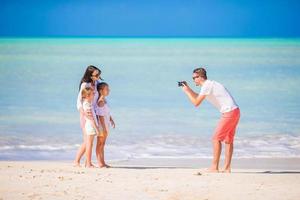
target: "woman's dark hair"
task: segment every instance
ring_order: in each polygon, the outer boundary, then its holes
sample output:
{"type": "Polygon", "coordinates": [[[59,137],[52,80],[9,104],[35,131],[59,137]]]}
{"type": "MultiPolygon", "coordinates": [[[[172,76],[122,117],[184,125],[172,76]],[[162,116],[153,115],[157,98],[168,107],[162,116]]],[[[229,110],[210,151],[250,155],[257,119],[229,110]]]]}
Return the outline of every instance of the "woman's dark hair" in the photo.
{"type": "MultiPolygon", "coordinates": [[[[92,79],[91,78],[94,71],[97,70],[99,71],[99,74],[101,74],[101,70],[98,68],[92,65],[89,65],[86,69],[86,70],[83,76],[79,85],[79,90],[80,90],[81,85],[83,82],[90,83],[92,82],[92,79]]],[[[101,77],[100,79],[102,80],[101,77]]]]}
{"type": "Polygon", "coordinates": [[[100,90],[104,89],[105,87],[110,86],[105,82],[100,82],[102,83],[98,83],[97,86],[97,90],[100,95],[99,94],[98,101],[101,96],[101,94],[100,90]]]}

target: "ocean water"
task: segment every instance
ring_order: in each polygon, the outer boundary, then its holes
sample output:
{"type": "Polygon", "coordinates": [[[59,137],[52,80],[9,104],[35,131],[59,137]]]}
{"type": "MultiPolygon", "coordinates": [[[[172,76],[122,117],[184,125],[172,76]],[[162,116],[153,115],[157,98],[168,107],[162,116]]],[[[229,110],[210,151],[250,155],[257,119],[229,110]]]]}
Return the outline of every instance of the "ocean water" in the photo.
{"type": "Polygon", "coordinates": [[[71,38],[43,39],[37,38],[25,39],[1,38],[0,46],[0,160],[73,160],[78,147],[82,141],[82,135],[79,124],[79,114],[76,108],[76,99],[80,80],[88,64],[97,65],[102,71],[102,76],[110,86],[112,92],[108,98],[116,124],[116,129],[112,130],[109,136],[106,149],[108,160],[125,160],[139,158],[210,158],[212,154],[211,143],[212,134],[220,116],[219,112],[211,105],[205,102],[197,108],[192,105],[182,91],[177,85],[177,81],[185,80],[198,92],[201,88],[195,86],[191,78],[192,70],[199,66],[206,66],[209,79],[221,82],[231,92],[241,109],[241,118],[236,135],[234,156],[238,158],[267,157],[300,157],[300,39],[190,39],[109,38],[71,38]]]}

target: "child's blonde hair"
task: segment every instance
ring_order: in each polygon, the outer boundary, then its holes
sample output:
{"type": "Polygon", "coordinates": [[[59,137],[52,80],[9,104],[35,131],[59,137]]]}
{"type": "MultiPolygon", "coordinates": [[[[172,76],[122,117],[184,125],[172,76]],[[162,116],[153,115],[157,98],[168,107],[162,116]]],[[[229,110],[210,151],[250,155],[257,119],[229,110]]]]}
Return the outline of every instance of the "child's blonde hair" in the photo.
{"type": "Polygon", "coordinates": [[[85,87],[87,88],[83,88],[81,93],[82,99],[83,99],[87,98],[93,94],[93,89],[90,87],[85,87]]]}

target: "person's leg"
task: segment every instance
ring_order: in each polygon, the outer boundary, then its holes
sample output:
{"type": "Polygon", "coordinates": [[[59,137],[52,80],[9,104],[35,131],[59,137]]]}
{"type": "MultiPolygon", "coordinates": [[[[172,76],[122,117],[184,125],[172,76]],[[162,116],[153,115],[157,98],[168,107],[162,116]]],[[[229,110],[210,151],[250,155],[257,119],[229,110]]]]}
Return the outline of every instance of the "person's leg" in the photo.
{"type": "Polygon", "coordinates": [[[231,171],[231,163],[233,151],[233,146],[234,148],[233,142],[231,143],[226,143],[225,146],[226,144],[225,151],[225,160],[223,172],[225,172],[230,173],[231,171]]]}
{"type": "Polygon", "coordinates": [[[217,140],[213,140],[213,159],[212,164],[209,170],[211,172],[218,172],[219,170],[219,163],[221,152],[222,146],[221,142],[217,140]]]}
{"type": "Polygon", "coordinates": [[[99,136],[97,139],[97,146],[96,150],[97,154],[98,166],[101,167],[99,168],[104,167],[105,163],[104,162],[103,154],[104,138],[103,136],[99,136]]]}
{"type": "Polygon", "coordinates": [[[103,144],[102,149],[102,160],[104,164],[104,167],[109,168],[107,167],[111,167],[110,166],[106,164],[105,159],[105,155],[104,150],[106,142],[107,136],[108,135],[104,136],[103,144]]]}
{"type": "Polygon", "coordinates": [[[225,140],[225,158],[224,169],[221,171],[224,172],[230,173],[231,171],[231,164],[234,147],[233,141],[234,143],[234,138],[236,130],[240,117],[240,113],[239,109],[235,109],[232,114],[231,123],[229,123],[229,129],[228,134],[225,140]]]}
{"type": "Polygon", "coordinates": [[[92,150],[93,144],[94,135],[87,135],[86,140],[86,167],[94,167],[91,161],[92,154],[92,150]]]}
{"type": "Polygon", "coordinates": [[[82,129],[83,133],[83,142],[80,146],[77,152],[74,162],[74,166],[80,166],[80,161],[86,150],[86,136],[85,129],[82,129]]]}
{"type": "Polygon", "coordinates": [[[100,136],[97,137],[96,150],[96,156],[98,164],[99,166],[100,164],[100,144],[101,146],[100,136]]]}
{"type": "Polygon", "coordinates": [[[74,162],[74,166],[80,166],[80,161],[85,152],[86,148],[86,132],[85,125],[86,121],[83,114],[81,112],[80,114],[80,126],[82,130],[83,136],[83,142],[79,148],[76,155],[74,162]]]}

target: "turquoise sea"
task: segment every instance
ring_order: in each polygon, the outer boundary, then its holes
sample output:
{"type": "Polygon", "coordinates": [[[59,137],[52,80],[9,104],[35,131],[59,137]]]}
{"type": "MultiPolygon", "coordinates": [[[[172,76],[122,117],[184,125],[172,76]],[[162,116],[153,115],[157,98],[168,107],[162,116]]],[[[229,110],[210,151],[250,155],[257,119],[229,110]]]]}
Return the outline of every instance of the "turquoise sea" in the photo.
{"type": "Polygon", "coordinates": [[[177,81],[186,80],[196,91],[200,91],[199,87],[194,86],[191,77],[193,69],[200,66],[206,66],[209,79],[215,80],[224,84],[234,97],[241,109],[241,118],[235,141],[235,157],[246,158],[258,157],[263,158],[300,157],[300,39],[251,39],[155,38],[9,38],[1,38],[0,46],[0,160],[73,160],[78,147],[82,140],[82,135],[79,125],[79,114],[76,108],[76,100],[80,80],[88,64],[96,65],[101,69],[104,80],[109,83],[111,90],[109,101],[117,128],[110,133],[106,149],[108,160],[127,160],[139,158],[210,158],[212,154],[211,149],[211,136],[220,115],[216,109],[205,101],[200,107],[195,108],[177,85],[177,81]]]}

